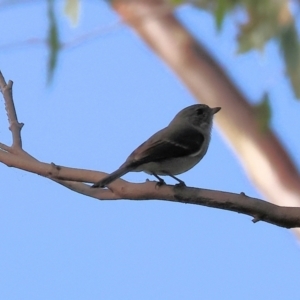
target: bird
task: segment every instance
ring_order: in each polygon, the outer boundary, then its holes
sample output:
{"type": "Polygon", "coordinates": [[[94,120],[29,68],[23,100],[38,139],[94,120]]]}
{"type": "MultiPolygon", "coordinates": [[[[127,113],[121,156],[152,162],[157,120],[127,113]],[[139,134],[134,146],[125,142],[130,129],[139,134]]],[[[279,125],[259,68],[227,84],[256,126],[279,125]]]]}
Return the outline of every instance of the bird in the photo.
{"type": "Polygon", "coordinates": [[[185,182],[180,179],[176,176],[189,170],[199,163],[206,153],[210,142],[211,130],[213,121],[213,117],[222,107],[211,108],[204,104],[194,104],[183,109],[175,116],[168,126],[157,132],[133,151],[122,165],[118,169],[91,186],[93,188],[104,188],[112,182],[129,172],[138,172],[142,171],[148,174],[155,176],[158,180],[157,184],[162,186],[166,182],[159,176],[169,176],[176,180],[180,186],[185,186],[185,182]]]}

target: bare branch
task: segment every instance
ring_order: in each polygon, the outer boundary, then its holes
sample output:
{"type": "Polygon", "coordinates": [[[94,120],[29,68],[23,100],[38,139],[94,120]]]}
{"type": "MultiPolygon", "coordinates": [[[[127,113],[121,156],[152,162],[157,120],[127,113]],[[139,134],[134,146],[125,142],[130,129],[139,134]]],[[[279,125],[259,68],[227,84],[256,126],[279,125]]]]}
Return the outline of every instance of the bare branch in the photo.
{"type": "Polygon", "coordinates": [[[227,210],[245,214],[253,217],[253,223],[260,221],[264,221],[278,226],[287,228],[300,227],[300,207],[281,207],[259,199],[248,197],[244,193],[238,194],[188,187],[165,185],[158,188],[156,182],[148,182],[139,184],[129,183],[120,179],[111,184],[109,188],[105,190],[101,189],[95,189],[93,195],[82,190],[81,193],[101,200],[105,197],[106,200],[130,199],[131,200],[151,200],[155,199],[162,200],[199,205],[227,210]]]}
{"type": "Polygon", "coordinates": [[[5,80],[1,72],[0,73],[0,88],[3,94],[5,105],[10,126],[9,127],[10,131],[11,129],[13,139],[13,143],[12,148],[17,148],[21,149],[22,148],[22,144],[21,135],[20,133],[22,128],[24,124],[18,122],[17,116],[12,96],[12,90],[13,82],[9,81],[7,85],[5,81],[5,80]]]}
{"type": "MultiPolygon", "coordinates": [[[[12,131],[13,139],[16,139],[15,148],[0,144],[0,161],[10,167],[14,167],[46,177],[66,187],[71,190],[97,199],[106,200],[131,199],[132,200],[146,200],[155,199],[194,204],[223,209],[242,213],[254,217],[253,222],[264,221],[279,226],[287,228],[300,227],[300,208],[282,207],[258,199],[247,197],[244,193],[238,194],[187,187],[183,187],[166,185],[158,187],[156,182],[148,182],[140,184],[129,183],[121,179],[115,181],[109,185],[109,189],[94,189],[84,183],[96,182],[107,174],[94,171],[70,168],[59,166],[53,163],[47,164],[39,161],[24,151],[21,147],[21,126],[17,126],[12,131]]],[[[11,91],[12,85],[6,85],[2,75],[0,72],[0,87],[5,97],[7,113],[8,114],[10,123],[20,124],[17,119],[11,91]]]]}

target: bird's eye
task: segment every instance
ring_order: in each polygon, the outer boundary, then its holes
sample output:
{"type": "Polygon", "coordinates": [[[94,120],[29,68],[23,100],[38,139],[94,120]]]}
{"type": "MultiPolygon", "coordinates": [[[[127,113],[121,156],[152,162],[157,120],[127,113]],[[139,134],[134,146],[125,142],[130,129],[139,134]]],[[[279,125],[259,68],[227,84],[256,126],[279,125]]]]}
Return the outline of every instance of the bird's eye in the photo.
{"type": "Polygon", "coordinates": [[[196,111],[196,112],[198,116],[202,115],[204,112],[205,111],[201,108],[196,111]]]}

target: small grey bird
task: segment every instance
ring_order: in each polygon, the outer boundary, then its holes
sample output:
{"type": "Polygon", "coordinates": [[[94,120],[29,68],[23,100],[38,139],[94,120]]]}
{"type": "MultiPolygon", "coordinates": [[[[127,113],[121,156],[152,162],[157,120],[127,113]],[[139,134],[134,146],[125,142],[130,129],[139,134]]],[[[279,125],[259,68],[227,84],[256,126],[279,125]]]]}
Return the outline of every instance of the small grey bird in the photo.
{"type": "Polygon", "coordinates": [[[115,171],[92,186],[94,188],[106,186],[118,178],[129,172],[136,172],[143,171],[154,176],[159,180],[158,185],[164,184],[164,180],[158,176],[160,175],[170,176],[179,182],[179,185],[185,186],[184,182],[175,176],[189,170],[197,164],[203,157],[206,153],[209,145],[213,118],[214,114],[218,112],[221,108],[220,107],[212,108],[203,104],[196,104],[185,108],[177,114],[167,127],[157,132],[130,154],[126,161],[115,171]]]}

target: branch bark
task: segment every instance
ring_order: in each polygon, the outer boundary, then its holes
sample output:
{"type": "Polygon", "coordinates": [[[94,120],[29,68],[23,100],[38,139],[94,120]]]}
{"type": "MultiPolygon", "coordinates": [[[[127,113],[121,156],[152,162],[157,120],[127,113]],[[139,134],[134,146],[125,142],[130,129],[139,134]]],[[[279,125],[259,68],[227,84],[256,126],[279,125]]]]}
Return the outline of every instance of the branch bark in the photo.
{"type": "Polygon", "coordinates": [[[1,72],[0,73],[0,90],[2,91],[9,122],[9,129],[11,130],[13,142],[11,147],[0,142],[0,162],[10,167],[14,167],[46,177],[76,192],[101,200],[116,200],[120,199],[143,200],[149,200],[156,199],[184,203],[202,205],[242,213],[253,217],[253,222],[264,221],[282,227],[287,228],[300,227],[300,207],[281,207],[264,201],[259,199],[248,197],[243,193],[239,194],[188,187],[183,187],[166,185],[158,187],[156,182],[150,181],[140,184],[129,183],[121,179],[119,179],[109,185],[109,189],[92,189],[87,183],[94,183],[108,174],[91,170],[75,169],[41,162],[23,150],[22,145],[21,130],[23,126],[18,120],[12,95],[12,90],[13,82],[9,81],[7,85],[1,72]]]}
{"type": "MultiPolygon", "coordinates": [[[[253,109],[225,72],[199,42],[194,39],[173,14],[173,8],[168,0],[113,0],[112,6],[121,17],[178,76],[194,96],[197,101],[207,103],[210,107],[221,106],[223,111],[215,119],[221,131],[236,153],[250,178],[257,188],[268,201],[279,205],[300,206],[300,176],[291,159],[274,133],[270,129],[265,132],[261,131],[253,109]]],[[[300,238],[300,230],[296,231],[300,238]]]]}

